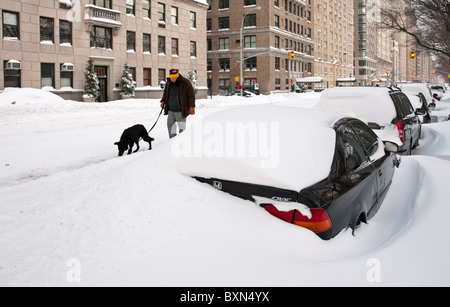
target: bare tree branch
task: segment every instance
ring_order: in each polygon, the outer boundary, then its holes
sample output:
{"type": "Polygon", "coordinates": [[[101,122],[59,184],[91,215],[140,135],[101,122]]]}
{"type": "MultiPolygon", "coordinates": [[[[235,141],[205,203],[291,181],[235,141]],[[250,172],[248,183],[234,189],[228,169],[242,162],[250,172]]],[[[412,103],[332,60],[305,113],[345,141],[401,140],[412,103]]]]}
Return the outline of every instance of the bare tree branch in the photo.
{"type": "Polygon", "coordinates": [[[390,8],[381,8],[381,27],[387,29],[391,29],[395,31],[405,33],[413,38],[418,45],[425,49],[429,50],[438,56],[442,56],[450,61],[450,0],[405,0],[403,1],[392,1],[390,8]]]}

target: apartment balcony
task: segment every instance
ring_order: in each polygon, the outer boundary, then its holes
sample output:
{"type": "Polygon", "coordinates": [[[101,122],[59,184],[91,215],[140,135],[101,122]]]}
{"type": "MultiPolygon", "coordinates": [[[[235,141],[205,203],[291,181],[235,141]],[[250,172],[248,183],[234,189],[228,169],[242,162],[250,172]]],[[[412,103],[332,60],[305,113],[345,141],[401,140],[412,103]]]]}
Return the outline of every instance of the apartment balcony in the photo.
{"type": "Polygon", "coordinates": [[[88,31],[90,31],[92,26],[94,25],[106,27],[113,28],[115,34],[119,32],[117,31],[121,28],[122,24],[120,21],[120,11],[114,10],[93,5],[87,4],[85,7],[85,18],[84,16],[85,23],[88,27],[88,31]]]}

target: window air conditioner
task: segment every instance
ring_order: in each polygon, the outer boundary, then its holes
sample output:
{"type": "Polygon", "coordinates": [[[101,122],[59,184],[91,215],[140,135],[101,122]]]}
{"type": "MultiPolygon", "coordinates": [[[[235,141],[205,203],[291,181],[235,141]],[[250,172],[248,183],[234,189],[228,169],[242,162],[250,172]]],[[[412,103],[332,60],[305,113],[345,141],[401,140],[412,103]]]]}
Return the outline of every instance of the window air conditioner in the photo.
{"type": "Polygon", "coordinates": [[[20,70],[21,68],[21,62],[16,60],[10,59],[12,60],[10,60],[6,63],[6,67],[4,67],[8,70],[20,70]]]}
{"type": "Polygon", "coordinates": [[[72,72],[74,69],[74,65],[71,63],[64,63],[61,68],[61,71],[72,72]]]}

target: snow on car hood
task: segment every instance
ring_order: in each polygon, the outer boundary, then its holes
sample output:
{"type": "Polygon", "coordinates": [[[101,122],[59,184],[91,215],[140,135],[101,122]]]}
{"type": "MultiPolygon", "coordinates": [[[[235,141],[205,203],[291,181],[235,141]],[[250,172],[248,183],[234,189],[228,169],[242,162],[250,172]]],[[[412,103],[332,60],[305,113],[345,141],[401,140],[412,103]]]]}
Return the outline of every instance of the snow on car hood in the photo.
{"type": "Polygon", "coordinates": [[[173,162],[181,173],[187,175],[257,184],[298,191],[323,179],[329,175],[334,154],[336,134],[331,125],[340,117],[333,113],[321,112],[304,108],[266,105],[233,108],[215,113],[200,120],[172,140],[171,147],[173,162]]]}
{"type": "Polygon", "coordinates": [[[373,122],[383,126],[388,126],[396,116],[396,112],[394,104],[391,99],[387,88],[377,87],[337,87],[324,90],[315,108],[322,110],[326,110],[336,112],[359,119],[366,123],[373,122]]]}

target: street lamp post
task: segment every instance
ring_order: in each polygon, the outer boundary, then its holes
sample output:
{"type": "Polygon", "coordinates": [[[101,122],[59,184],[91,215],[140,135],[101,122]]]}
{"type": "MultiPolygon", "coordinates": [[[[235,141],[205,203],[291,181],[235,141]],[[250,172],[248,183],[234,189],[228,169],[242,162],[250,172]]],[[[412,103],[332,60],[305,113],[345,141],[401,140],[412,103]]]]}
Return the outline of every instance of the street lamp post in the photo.
{"type": "Polygon", "coordinates": [[[240,30],[240,80],[239,78],[240,84],[240,88],[241,86],[240,92],[241,98],[243,95],[243,33],[244,21],[246,17],[251,11],[256,10],[260,10],[261,8],[261,6],[257,5],[257,6],[252,8],[246,12],[246,13],[243,17],[240,30]]]}

